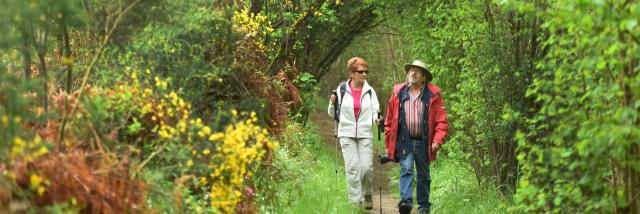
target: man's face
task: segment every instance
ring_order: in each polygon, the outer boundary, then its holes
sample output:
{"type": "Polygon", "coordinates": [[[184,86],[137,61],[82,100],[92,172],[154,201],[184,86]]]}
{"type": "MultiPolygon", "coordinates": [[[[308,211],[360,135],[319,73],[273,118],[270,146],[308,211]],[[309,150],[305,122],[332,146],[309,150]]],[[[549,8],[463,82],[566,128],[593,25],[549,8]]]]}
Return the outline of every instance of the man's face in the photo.
{"type": "Polygon", "coordinates": [[[407,73],[407,79],[410,84],[417,84],[422,83],[425,79],[425,77],[421,69],[415,67],[411,67],[407,73]]]}

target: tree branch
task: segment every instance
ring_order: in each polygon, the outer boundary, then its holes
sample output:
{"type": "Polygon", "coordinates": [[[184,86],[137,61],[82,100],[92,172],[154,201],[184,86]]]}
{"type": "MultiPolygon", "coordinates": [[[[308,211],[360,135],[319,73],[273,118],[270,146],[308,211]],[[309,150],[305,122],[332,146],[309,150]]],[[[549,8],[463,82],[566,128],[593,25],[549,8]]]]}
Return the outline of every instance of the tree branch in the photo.
{"type": "MultiPolygon", "coordinates": [[[[67,121],[69,116],[74,114],[81,100],[89,75],[92,71],[93,67],[100,57],[115,30],[119,25],[125,15],[136,5],[143,0],[137,0],[132,3],[123,10],[120,11],[119,14],[111,28],[107,34],[104,38],[101,44],[93,58],[91,62],[85,71],[83,79],[79,89],[77,102],[74,104],[69,114],[64,113],[63,120],[60,130],[60,139],[58,143],[61,143],[64,137],[64,132],[67,121]]],[[[57,145],[58,149],[61,149],[60,145],[57,145]]]]}
{"type": "Polygon", "coordinates": [[[303,17],[297,20],[295,24],[294,24],[290,33],[285,33],[284,40],[281,44],[277,54],[272,61],[269,66],[267,70],[267,74],[271,75],[275,75],[282,67],[292,48],[293,48],[293,44],[298,40],[297,36],[304,27],[306,27],[308,22],[312,19],[314,11],[327,0],[317,0],[314,5],[305,10],[303,17]]]}

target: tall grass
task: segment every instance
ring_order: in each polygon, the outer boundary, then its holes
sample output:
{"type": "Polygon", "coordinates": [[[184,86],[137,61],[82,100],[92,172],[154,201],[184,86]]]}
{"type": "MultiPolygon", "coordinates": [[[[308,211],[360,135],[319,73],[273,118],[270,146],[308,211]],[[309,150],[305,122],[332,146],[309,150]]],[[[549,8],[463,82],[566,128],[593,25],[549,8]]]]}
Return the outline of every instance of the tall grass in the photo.
{"type": "MultiPolygon", "coordinates": [[[[346,188],[346,182],[344,176],[344,167],[340,157],[337,163],[338,171],[337,177],[335,172],[336,168],[335,149],[328,147],[323,144],[318,132],[316,125],[312,123],[308,123],[304,131],[294,133],[291,138],[285,139],[290,142],[283,142],[282,146],[277,155],[280,163],[290,174],[290,179],[274,181],[278,187],[278,195],[280,202],[278,206],[271,210],[276,213],[359,213],[358,209],[348,203],[346,188]]],[[[288,129],[295,129],[292,124],[288,129]]]]}
{"type": "MultiPolygon", "coordinates": [[[[464,163],[444,157],[440,157],[437,161],[431,163],[430,167],[432,180],[431,184],[430,199],[433,213],[506,213],[502,206],[505,202],[499,196],[495,189],[482,189],[477,183],[474,175],[464,163]]],[[[386,174],[391,178],[389,190],[396,196],[399,197],[399,179],[398,179],[400,167],[397,165],[386,174]]],[[[414,200],[415,208],[417,208],[415,192],[414,190],[414,200]]]]}
{"type": "MultiPolygon", "coordinates": [[[[433,213],[505,213],[501,205],[505,203],[499,196],[495,189],[482,189],[477,183],[473,172],[466,162],[450,158],[440,154],[439,159],[431,164],[430,168],[432,181],[431,186],[430,198],[433,213]]],[[[392,163],[396,166],[385,174],[390,177],[389,190],[389,194],[399,198],[399,172],[400,168],[398,164],[392,163]]],[[[375,150],[379,150],[381,154],[386,154],[386,150],[384,147],[384,133],[380,133],[381,136],[379,141],[377,128],[374,132],[375,150]]],[[[317,96],[314,101],[317,107],[317,111],[325,112],[328,104],[328,99],[317,96]]],[[[346,198],[346,188],[344,188],[344,177],[342,174],[338,190],[343,198],[346,198]]],[[[317,173],[327,176],[333,176],[335,181],[335,176],[329,168],[317,173]]],[[[325,156],[330,167],[334,152],[325,147],[326,153],[333,153],[329,156],[325,156]]],[[[459,147],[453,147],[448,149],[459,149],[459,147]]],[[[336,213],[329,210],[328,213],[336,213]]],[[[414,190],[414,199],[416,198],[414,190]]]]}

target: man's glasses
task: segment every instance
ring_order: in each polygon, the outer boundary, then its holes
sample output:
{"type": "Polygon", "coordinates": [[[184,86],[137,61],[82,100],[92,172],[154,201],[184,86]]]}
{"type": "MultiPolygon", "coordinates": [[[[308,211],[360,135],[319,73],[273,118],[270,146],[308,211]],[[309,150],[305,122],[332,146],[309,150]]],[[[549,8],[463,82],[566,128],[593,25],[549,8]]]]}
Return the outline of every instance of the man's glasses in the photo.
{"type": "Polygon", "coordinates": [[[354,72],[361,74],[366,73],[367,74],[370,72],[367,70],[357,70],[354,72]]]}

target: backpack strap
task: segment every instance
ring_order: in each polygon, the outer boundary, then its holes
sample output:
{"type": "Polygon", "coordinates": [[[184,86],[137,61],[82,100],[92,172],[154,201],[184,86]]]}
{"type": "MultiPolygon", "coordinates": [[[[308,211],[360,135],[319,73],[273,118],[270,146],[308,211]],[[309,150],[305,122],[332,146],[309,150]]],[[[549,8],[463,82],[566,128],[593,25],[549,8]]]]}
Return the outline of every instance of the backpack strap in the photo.
{"type": "Polygon", "coordinates": [[[340,98],[339,107],[341,107],[342,103],[342,101],[346,92],[346,86],[348,81],[344,81],[340,83],[340,98]]]}
{"type": "Polygon", "coordinates": [[[337,106],[336,108],[335,106],[335,119],[339,124],[339,119],[340,111],[343,99],[346,92],[346,87],[347,81],[344,81],[340,83],[339,87],[340,93],[339,102],[337,106]]]}

